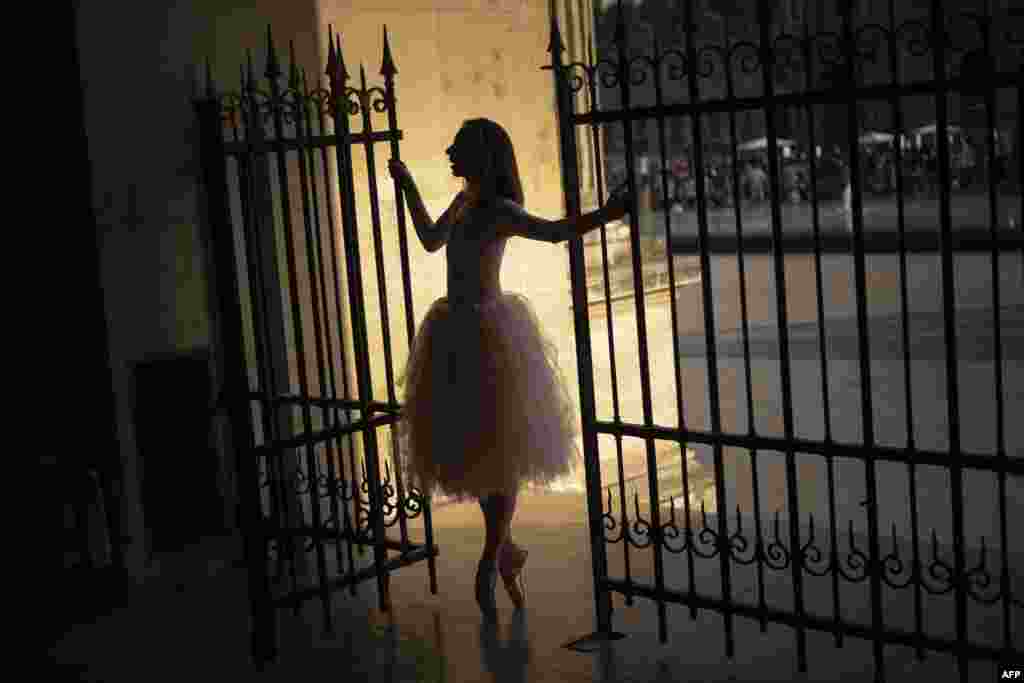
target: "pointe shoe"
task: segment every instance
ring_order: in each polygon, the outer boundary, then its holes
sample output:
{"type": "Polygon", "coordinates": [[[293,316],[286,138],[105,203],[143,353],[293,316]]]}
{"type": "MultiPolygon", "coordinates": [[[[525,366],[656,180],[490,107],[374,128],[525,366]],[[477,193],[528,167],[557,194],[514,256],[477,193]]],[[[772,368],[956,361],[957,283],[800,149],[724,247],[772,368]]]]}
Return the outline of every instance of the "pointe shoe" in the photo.
{"type": "Polygon", "coordinates": [[[478,565],[475,581],[475,596],[479,606],[485,618],[492,620],[496,618],[497,614],[495,591],[498,572],[494,561],[487,561],[481,560],[478,565]]]}
{"type": "Polygon", "coordinates": [[[522,609],[525,604],[525,584],[522,577],[522,573],[528,554],[527,550],[507,543],[502,549],[498,561],[500,573],[507,592],[516,609],[522,609]]]}

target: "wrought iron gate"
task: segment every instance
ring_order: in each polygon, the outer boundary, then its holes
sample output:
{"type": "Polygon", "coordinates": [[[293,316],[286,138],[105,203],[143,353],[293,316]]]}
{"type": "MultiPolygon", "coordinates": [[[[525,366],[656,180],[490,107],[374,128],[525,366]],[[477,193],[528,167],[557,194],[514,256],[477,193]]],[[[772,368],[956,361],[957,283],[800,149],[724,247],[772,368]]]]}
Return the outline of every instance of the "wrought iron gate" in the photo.
{"type": "Polygon", "coordinates": [[[325,630],[332,630],[332,593],[375,578],[380,610],[390,609],[389,574],[400,567],[427,560],[431,593],[437,593],[435,559],[429,499],[416,490],[404,490],[400,464],[379,447],[381,435],[394,453],[399,406],[396,395],[388,305],[400,297],[404,305],[406,335],[412,343],[414,324],[403,205],[396,203],[401,294],[389,299],[382,229],[375,163],[377,145],[387,145],[387,155],[400,159],[395,93],[395,70],[385,27],[382,69],[385,87],[369,86],[362,66],[358,85],[351,88],[339,41],[332,34],[327,70],[329,90],[306,78],[293,56],[286,83],[268,27],[264,91],[259,85],[250,55],[239,93],[217,93],[207,67],[207,96],[198,101],[204,181],[219,308],[224,395],[236,457],[237,491],[248,566],[254,658],[261,662],[277,655],[276,609],[319,599],[325,630]],[[363,279],[361,241],[372,238],[381,330],[371,330],[363,279]],[[367,196],[371,223],[370,238],[360,234],[356,201],[367,196]],[[361,149],[366,161],[366,189],[356,190],[353,149],[361,149]],[[375,398],[371,363],[383,360],[387,396],[375,398]],[[422,517],[424,541],[416,544],[410,538],[410,521],[422,517]],[[361,131],[351,131],[349,117],[361,119],[361,131]],[[386,126],[374,126],[375,115],[386,115],[386,126]],[[373,548],[372,562],[364,562],[365,546],[373,548]],[[386,535],[397,524],[398,539],[386,535]]]}
{"type": "Polygon", "coordinates": [[[603,28],[610,40],[567,64],[557,20],[553,17],[549,50],[557,97],[564,193],[569,214],[581,212],[581,175],[592,172],[597,204],[605,200],[606,174],[619,161],[636,199],[628,227],[642,418],[626,419],[620,409],[608,254],[604,227],[598,252],[610,359],[610,417],[599,416],[588,300],[585,246],[574,240],[570,253],[598,638],[612,638],[613,595],[648,598],[656,604],[661,642],[668,638],[667,604],[712,610],[723,617],[726,656],[735,657],[735,624],[742,618],[792,627],[799,671],[808,671],[808,632],[831,634],[838,648],[848,636],[871,642],[875,680],[884,680],[893,646],[954,656],[962,682],[995,662],[1021,661],[1024,551],[1013,525],[1023,512],[1024,436],[1015,426],[1022,409],[1020,320],[1024,312],[1022,146],[1024,16],[1014,3],[872,2],[823,3],[682,1],[633,4],[628,19],[620,3],[597,16],[598,44],[603,28]],[[654,415],[647,302],[640,242],[657,238],[668,273],[674,371],[656,376],[674,384],[675,420],[654,415]],[[755,378],[767,328],[751,322],[755,298],[773,312],[768,329],[781,397],[775,430],[757,412],[769,403],[755,378]],[[667,496],[657,447],[667,444],[680,453],[705,453],[713,495],[694,498],[693,469],[683,457],[677,492],[667,496]],[[763,145],[767,183],[767,204],[743,200],[740,154],[763,145]],[[678,309],[676,271],[685,259],[696,259],[701,276],[694,312],[678,309]],[[643,475],[629,500],[623,463],[624,441],[642,442],[643,475]],[[853,285],[845,316],[826,316],[839,262],[853,285]],[[695,207],[673,206],[674,147],[693,186],[695,207]],[[890,294],[894,347],[878,343],[878,292],[890,294]],[[884,140],[892,185],[873,184],[874,140],[884,140]],[[980,133],[975,151],[958,148],[953,126],[971,117],[980,133]],[[913,133],[934,136],[930,153],[902,129],[929,112],[936,122],[913,133]],[[845,323],[849,363],[841,373],[830,335],[845,323]],[[705,388],[706,407],[686,404],[683,376],[705,388]],[[723,333],[723,302],[730,291],[739,298],[731,334],[723,333]],[[925,318],[933,323],[938,354],[923,353],[926,335],[912,329],[925,318]],[[928,288],[938,296],[927,316],[907,302],[928,288]],[[808,144],[807,158],[790,158],[783,132],[808,144]],[[595,168],[580,168],[577,139],[588,139],[595,168]],[[710,567],[717,590],[697,590],[703,567],[710,567]],[[638,146],[654,168],[648,179],[639,174],[638,146]],[[739,145],[740,126],[752,138],[760,122],[762,141],[739,145]],[[687,421],[687,413],[706,412],[705,429],[687,421]],[[726,426],[724,405],[735,399],[736,418],[726,426]],[[806,287],[786,286],[805,265],[806,287]],[[704,380],[680,366],[697,358],[704,380]],[[602,459],[599,438],[614,446],[614,456],[602,459]],[[701,319],[687,338],[687,312],[701,319]],[[867,136],[864,124],[894,130],[867,136]],[[653,217],[651,235],[641,231],[643,217],[653,217]],[[974,281],[981,304],[968,308],[974,281]],[[825,490],[808,501],[815,480],[825,490]],[[948,627],[934,627],[948,607],[948,627]]]}

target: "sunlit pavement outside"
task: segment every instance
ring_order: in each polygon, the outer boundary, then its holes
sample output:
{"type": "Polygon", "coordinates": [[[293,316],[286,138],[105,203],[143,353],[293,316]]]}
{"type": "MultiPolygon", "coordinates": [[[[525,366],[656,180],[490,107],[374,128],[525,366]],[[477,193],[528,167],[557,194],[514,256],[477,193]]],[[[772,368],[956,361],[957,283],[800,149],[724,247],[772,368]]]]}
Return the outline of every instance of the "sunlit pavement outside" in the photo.
{"type": "MultiPolygon", "coordinates": [[[[988,194],[981,191],[964,191],[953,194],[949,202],[952,228],[989,229],[991,212],[988,194]]],[[[866,231],[898,231],[900,206],[894,197],[865,195],[862,201],[863,226],[866,231]]],[[[932,230],[937,232],[940,228],[940,202],[935,197],[905,197],[902,208],[905,229],[909,231],[932,230]]],[[[814,204],[808,201],[780,203],[782,234],[810,234],[814,227],[814,204]]],[[[744,236],[771,232],[771,202],[744,202],[739,212],[744,236]]],[[[822,233],[847,232],[850,224],[842,202],[837,200],[823,200],[817,203],[817,219],[822,233]]],[[[996,209],[999,230],[1021,231],[1024,227],[1021,218],[1021,198],[1019,194],[999,193],[996,209]]],[[[737,230],[735,207],[711,207],[706,212],[710,234],[735,234],[737,230]]],[[[682,210],[675,209],[669,212],[672,235],[696,235],[698,230],[698,211],[691,208],[682,210]]],[[[642,216],[643,234],[664,234],[664,211],[641,207],[638,215],[642,216]]]]}

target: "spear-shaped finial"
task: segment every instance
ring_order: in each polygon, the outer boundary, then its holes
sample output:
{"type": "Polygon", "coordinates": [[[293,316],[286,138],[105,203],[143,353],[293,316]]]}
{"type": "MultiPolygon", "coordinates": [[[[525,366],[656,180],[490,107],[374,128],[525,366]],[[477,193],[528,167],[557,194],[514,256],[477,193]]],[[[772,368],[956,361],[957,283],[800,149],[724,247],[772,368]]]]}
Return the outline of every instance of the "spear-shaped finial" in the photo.
{"type": "Polygon", "coordinates": [[[336,69],[336,54],[334,49],[333,32],[331,25],[329,23],[328,28],[328,34],[329,44],[327,64],[325,71],[325,75],[332,79],[334,77],[336,69]]]}
{"type": "Polygon", "coordinates": [[[341,82],[345,82],[349,80],[350,76],[348,72],[344,61],[340,35],[340,32],[335,35],[337,43],[336,48],[337,64],[341,82]]]}
{"type": "Polygon", "coordinates": [[[366,81],[366,77],[364,65],[361,62],[360,67],[360,79],[361,89],[365,91],[367,86],[366,81]]]}
{"type": "Polygon", "coordinates": [[[392,79],[397,72],[390,49],[386,24],[383,26],[383,53],[382,64],[380,72],[386,79],[392,79]]]}
{"type": "Polygon", "coordinates": [[[208,98],[212,99],[216,97],[216,87],[213,79],[211,62],[208,56],[205,63],[206,75],[206,94],[208,98]]]}
{"type": "Polygon", "coordinates": [[[551,20],[549,44],[547,51],[554,56],[560,56],[563,51],[564,53],[564,47],[558,26],[556,13],[552,12],[551,20]]]}
{"type": "Polygon", "coordinates": [[[276,53],[272,37],[271,28],[268,24],[267,33],[267,61],[265,75],[268,79],[273,80],[281,76],[282,74],[276,53]]]}
{"type": "Polygon", "coordinates": [[[300,85],[300,79],[295,51],[294,40],[289,40],[289,47],[290,67],[289,72],[289,85],[291,89],[297,92],[300,85]]]}

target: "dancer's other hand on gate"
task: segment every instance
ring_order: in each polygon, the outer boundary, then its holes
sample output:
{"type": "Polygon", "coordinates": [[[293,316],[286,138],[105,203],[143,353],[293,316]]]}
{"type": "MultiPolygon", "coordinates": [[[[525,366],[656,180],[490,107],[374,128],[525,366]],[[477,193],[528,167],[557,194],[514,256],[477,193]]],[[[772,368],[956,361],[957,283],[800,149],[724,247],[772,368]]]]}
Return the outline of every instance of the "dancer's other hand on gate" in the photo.
{"type": "MultiPolygon", "coordinates": [[[[457,213],[457,209],[465,204],[463,193],[459,193],[451,207],[442,214],[436,222],[431,219],[410,171],[404,163],[397,159],[389,159],[388,166],[391,175],[399,185],[399,194],[404,196],[416,233],[425,249],[429,252],[436,251],[446,244],[450,233],[451,222],[457,213]]],[[[396,200],[402,200],[400,195],[396,200]]]]}
{"type": "Polygon", "coordinates": [[[415,186],[411,173],[405,164],[401,160],[395,159],[389,159],[388,166],[390,174],[398,183],[401,190],[408,190],[415,186]]]}
{"type": "Polygon", "coordinates": [[[629,192],[628,183],[624,183],[611,193],[607,199],[603,208],[605,212],[607,221],[612,221],[619,220],[632,211],[633,201],[632,195],[629,192]]]}

